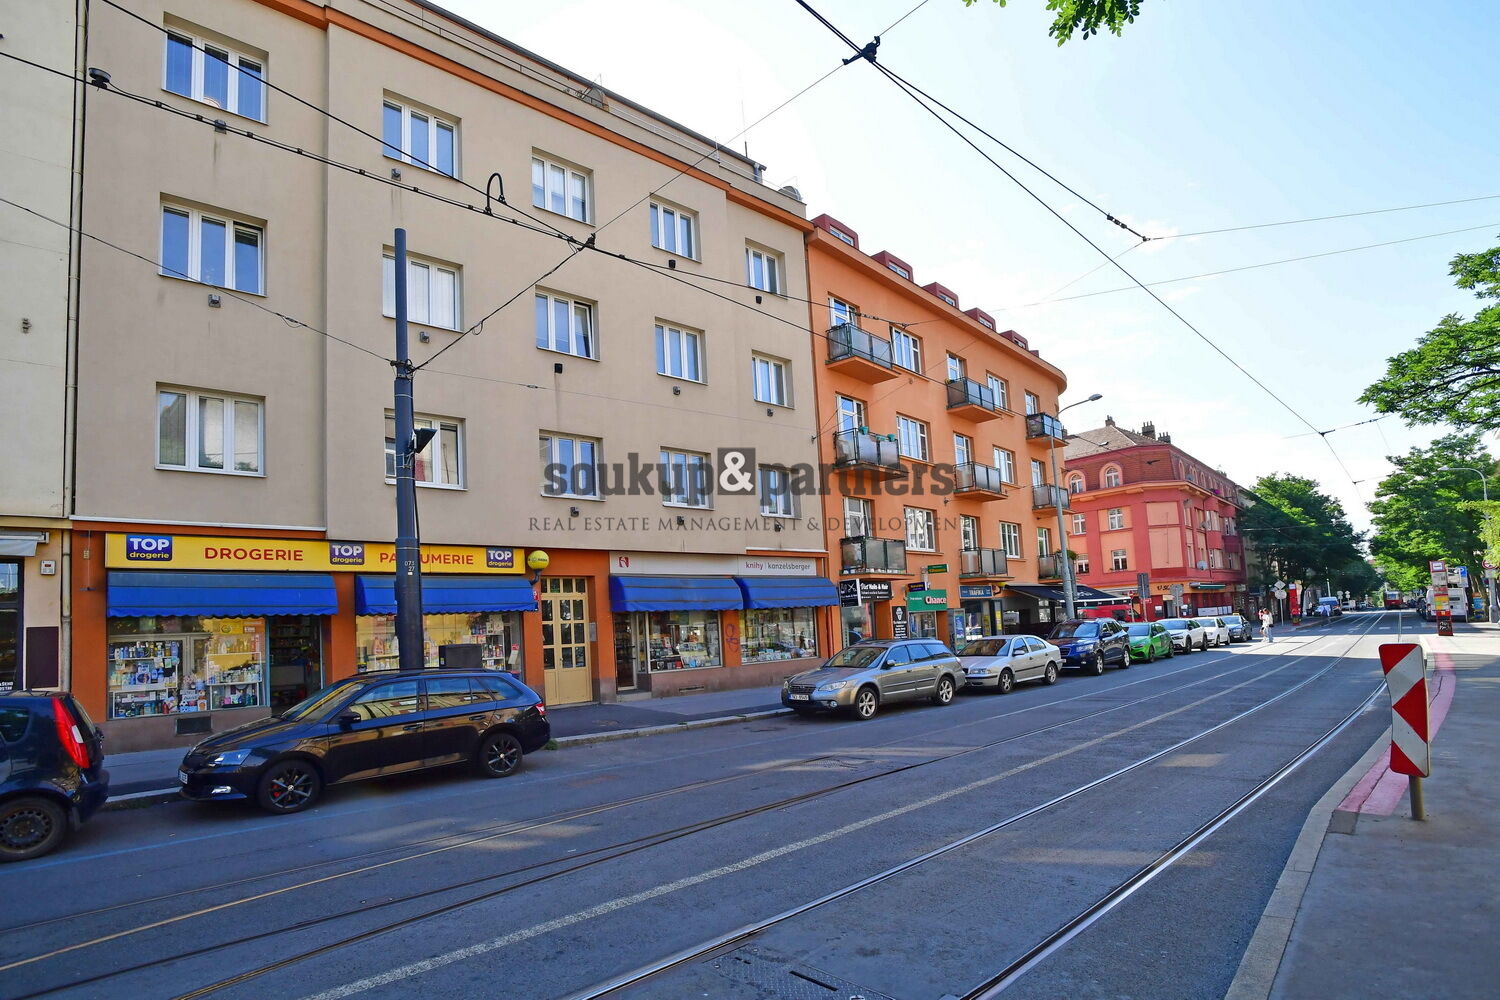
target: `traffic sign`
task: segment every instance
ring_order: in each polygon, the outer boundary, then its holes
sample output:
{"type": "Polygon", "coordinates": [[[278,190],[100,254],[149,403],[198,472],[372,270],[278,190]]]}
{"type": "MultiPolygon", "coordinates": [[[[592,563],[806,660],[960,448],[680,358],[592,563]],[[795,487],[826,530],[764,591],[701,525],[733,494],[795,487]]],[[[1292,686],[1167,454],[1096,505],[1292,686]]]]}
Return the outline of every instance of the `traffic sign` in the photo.
{"type": "Polygon", "coordinates": [[[1420,777],[1430,776],[1431,770],[1428,703],[1425,662],[1422,648],[1414,643],[1385,643],[1378,648],[1392,709],[1392,735],[1390,769],[1397,773],[1420,777]]]}

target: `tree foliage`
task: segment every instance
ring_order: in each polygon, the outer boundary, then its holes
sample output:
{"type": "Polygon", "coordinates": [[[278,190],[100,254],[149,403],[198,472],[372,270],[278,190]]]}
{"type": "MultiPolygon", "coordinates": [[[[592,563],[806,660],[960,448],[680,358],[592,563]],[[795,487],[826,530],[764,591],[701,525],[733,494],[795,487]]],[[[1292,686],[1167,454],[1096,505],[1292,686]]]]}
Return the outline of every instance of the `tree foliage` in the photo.
{"type": "Polygon", "coordinates": [[[1320,490],[1317,481],[1288,474],[1263,475],[1249,492],[1254,502],[1242,512],[1240,523],[1248,544],[1256,549],[1266,570],[1288,581],[1302,580],[1310,586],[1331,582],[1334,589],[1363,594],[1372,589],[1378,579],[1366,562],[1360,549],[1362,537],[1354,531],[1339,501],[1320,490]]]}
{"type": "MultiPolygon", "coordinates": [[[[1056,39],[1059,46],[1070,40],[1076,31],[1081,31],[1084,40],[1096,34],[1102,27],[1119,37],[1125,23],[1131,23],[1138,16],[1142,0],[1047,0],[1046,9],[1057,13],[1048,34],[1056,39]]],[[[965,6],[971,6],[978,0],[964,0],[965,6]]],[[[1000,6],[1005,6],[1008,0],[993,0],[1000,6]]]]}
{"type": "MultiPolygon", "coordinates": [[[[1420,338],[1415,347],[1389,359],[1386,374],[1366,389],[1360,400],[1382,413],[1398,414],[1409,424],[1448,424],[1485,429],[1500,429],[1500,303],[1483,306],[1471,320],[1451,313],[1420,338]]],[[[1480,300],[1500,300],[1500,246],[1479,253],[1458,255],[1450,262],[1450,272],[1459,288],[1473,291],[1480,300]]]]}
{"type": "Polygon", "coordinates": [[[1405,591],[1425,586],[1429,578],[1427,562],[1437,558],[1464,565],[1472,563],[1474,552],[1482,548],[1482,513],[1470,504],[1481,499],[1485,490],[1478,475],[1462,469],[1476,469],[1489,479],[1490,488],[1500,497],[1500,481],[1492,478],[1495,462],[1482,444],[1481,432],[1475,431],[1441,436],[1425,448],[1414,448],[1405,455],[1389,457],[1395,469],[1380,483],[1370,507],[1375,530],[1370,546],[1372,555],[1393,584],[1405,591]]]}

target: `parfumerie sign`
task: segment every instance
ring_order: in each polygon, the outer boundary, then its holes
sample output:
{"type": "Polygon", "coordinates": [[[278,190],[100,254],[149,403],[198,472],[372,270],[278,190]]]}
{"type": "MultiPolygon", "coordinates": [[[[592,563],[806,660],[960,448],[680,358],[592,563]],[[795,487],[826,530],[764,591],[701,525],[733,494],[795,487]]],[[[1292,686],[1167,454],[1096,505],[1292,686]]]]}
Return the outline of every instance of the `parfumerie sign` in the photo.
{"type": "MultiPolygon", "coordinates": [[[[115,569],[157,568],[161,569],[291,571],[320,572],[336,571],[395,572],[395,551],[392,543],[349,542],[295,539],[245,538],[138,533],[109,533],[106,539],[106,566],[115,569]]],[[[520,574],[526,569],[522,550],[506,547],[422,545],[421,560],[425,573],[520,574]]]]}

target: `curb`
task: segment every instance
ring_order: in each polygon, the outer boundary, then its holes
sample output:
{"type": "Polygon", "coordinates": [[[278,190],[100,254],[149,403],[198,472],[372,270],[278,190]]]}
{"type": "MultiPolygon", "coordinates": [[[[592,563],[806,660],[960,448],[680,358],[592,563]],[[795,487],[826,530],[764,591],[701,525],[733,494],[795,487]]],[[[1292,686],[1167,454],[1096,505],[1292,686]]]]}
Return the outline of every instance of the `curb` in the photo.
{"type": "Polygon", "coordinates": [[[1325,838],[1328,834],[1352,832],[1334,828],[1338,805],[1384,752],[1389,742],[1388,728],[1363,756],[1330,787],[1310,811],[1223,1000],[1268,1000],[1287,947],[1297,913],[1325,838]]]}
{"type": "MultiPolygon", "coordinates": [[[[719,726],[745,721],[791,714],[789,708],[715,717],[611,732],[581,734],[557,738],[552,741],[560,749],[618,740],[719,726]]],[[[105,802],[99,811],[111,811],[138,808],[180,799],[176,786],[169,788],[140,791],[112,797],[105,802]]]]}

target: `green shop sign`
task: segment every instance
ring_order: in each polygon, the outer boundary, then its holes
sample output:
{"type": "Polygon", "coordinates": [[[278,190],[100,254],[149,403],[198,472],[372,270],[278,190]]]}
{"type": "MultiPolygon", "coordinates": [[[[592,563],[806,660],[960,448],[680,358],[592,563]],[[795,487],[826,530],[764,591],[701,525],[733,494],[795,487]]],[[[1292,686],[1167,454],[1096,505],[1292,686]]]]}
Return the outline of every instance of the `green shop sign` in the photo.
{"type": "Polygon", "coordinates": [[[945,610],[947,606],[947,594],[946,589],[931,589],[923,591],[908,592],[907,597],[907,609],[912,612],[924,612],[945,610]]]}

